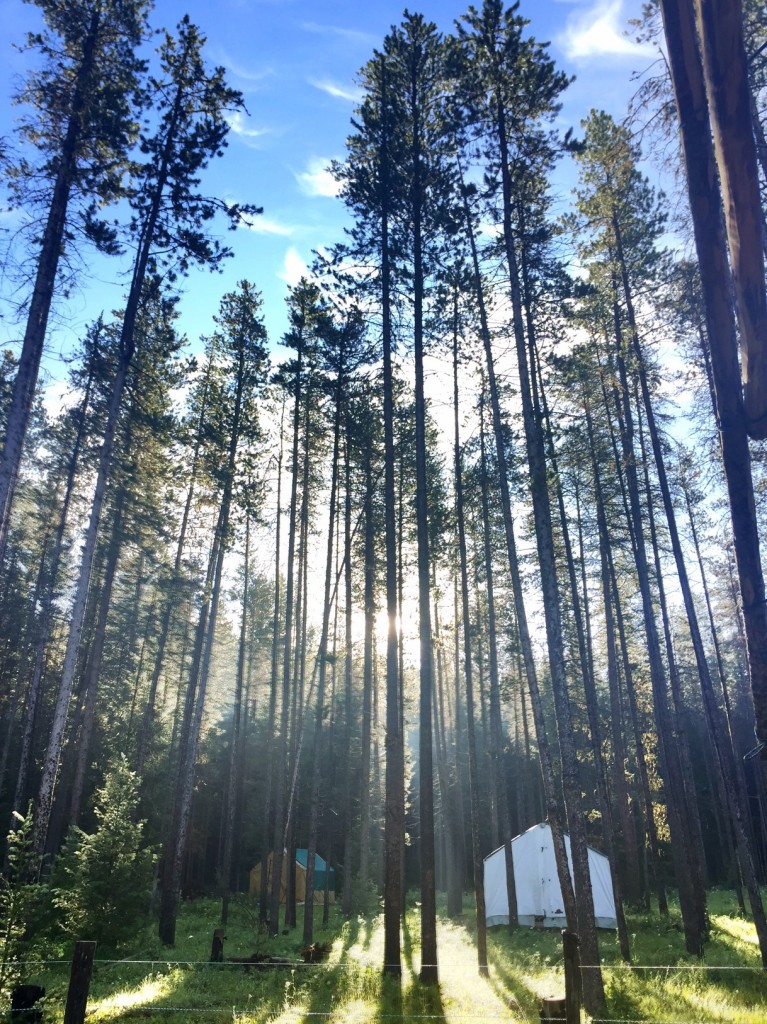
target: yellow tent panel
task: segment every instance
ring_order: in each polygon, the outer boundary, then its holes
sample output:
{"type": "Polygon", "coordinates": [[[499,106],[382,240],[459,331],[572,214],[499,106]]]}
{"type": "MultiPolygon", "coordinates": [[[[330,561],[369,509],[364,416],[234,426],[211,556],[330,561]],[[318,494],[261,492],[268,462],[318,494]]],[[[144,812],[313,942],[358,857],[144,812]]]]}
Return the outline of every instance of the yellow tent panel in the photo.
{"type": "MultiPolygon", "coordinates": [[[[301,903],[305,902],[306,892],[306,870],[307,850],[296,850],[296,902],[301,903]]],[[[327,868],[324,860],[317,854],[315,862],[315,876],[314,903],[324,903],[324,876],[327,868]]],[[[259,863],[251,871],[249,877],[249,894],[253,897],[260,895],[261,887],[261,864],[259,863]]],[[[288,872],[288,862],[287,857],[283,856],[281,870],[280,895],[280,903],[285,903],[286,899],[288,872]]],[[[335,872],[331,867],[329,886],[329,902],[335,902],[335,872]]],[[[269,853],[267,864],[267,885],[271,885],[271,880],[273,868],[273,854],[269,853]]]]}

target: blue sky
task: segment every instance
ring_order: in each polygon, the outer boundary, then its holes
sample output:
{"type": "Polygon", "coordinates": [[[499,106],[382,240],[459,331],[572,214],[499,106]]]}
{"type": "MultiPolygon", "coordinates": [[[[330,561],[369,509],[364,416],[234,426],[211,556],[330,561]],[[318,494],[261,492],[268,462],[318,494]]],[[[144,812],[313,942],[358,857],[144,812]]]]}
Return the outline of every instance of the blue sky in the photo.
{"type": "MultiPolygon", "coordinates": [[[[393,23],[399,22],[404,5],[387,0],[221,0],[217,2],[157,0],[152,24],[171,27],[187,11],[207,36],[208,60],[227,67],[231,84],[242,90],[249,113],[233,120],[228,153],[206,175],[207,190],[263,206],[264,212],[253,230],[241,229],[226,239],[236,252],[221,275],[195,273],[186,283],[181,306],[181,326],[195,347],[200,334],[212,330],[212,318],[222,294],[245,276],[263,291],[267,325],[273,342],[278,342],[285,327],[284,301],[287,282],[294,283],[316,248],[340,239],[346,217],[325,168],[330,159],[342,156],[357,93],[354,77],[393,23]]],[[[648,68],[654,58],[624,36],[629,18],[637,16],[642,0],[522,0],[520,8],[536,38],[551,41],[551,52],[560,67],[577,77],[564,98],[562,124],[577,128],[580,118],[596,105],[621,118],[636,87],[630,76],[648,68]]],[[[125,266],[113,260],[95,262],[79,293],[60,305],[45,360],[46,372],[53,381],[63,377],[59,357],[97,313],[120,306],[125,266]]],[[[37,22],[37,8],[20,0],[0,0],[0,135],[9,135],[16,112],[9,104],[14,79],[23,73],[26,58],[12,49],[37,22]]],[[[428,0],[411,4],[447,32],[466,7],[460,0],[428,0]]],[[[0,344],[17,338],[21,328],[6,321],[0,324],[0,344]]],[[[0,224],[11,225],[13,220],[3,213],[0,224]]]]}

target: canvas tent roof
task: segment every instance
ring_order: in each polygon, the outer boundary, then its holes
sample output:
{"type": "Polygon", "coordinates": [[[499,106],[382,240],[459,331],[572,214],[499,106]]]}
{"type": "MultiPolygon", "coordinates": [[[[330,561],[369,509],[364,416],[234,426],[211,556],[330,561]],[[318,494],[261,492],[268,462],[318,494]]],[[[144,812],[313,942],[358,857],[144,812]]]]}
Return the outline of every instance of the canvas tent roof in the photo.
{"type": "MultiPolygon", "coordinates": [[[[296,898],[298,902],[304,902],[306,893],[306,869],[308,861],[308,851],[304,849],[296,849],[295,853],[296,871],[296,898]]],[[[326,862],[319,854],[315,854],[314,887],[314,902],[323,902],[327,866],[326,862]]],[[[261,886],[261,864],[259,863],[251,870],[249,880],[249,895],[254,896],[259,894],[261,886]]],[[[288,864],[287,857],[283,857],[281,869],[280,902],[285,903],[287,888],[287,870],[288,864]]],[[[335,902],[335,869],[331,867],[328,874],[329,902],[335,902]]],[[[271,877],[273,856],[271,852],[268,857],[267,868],[267,884],[271,884],[271,877]]]]}
{"type": "MultiPolygon", "coordinates": [[[[539,823],[511,841],[517,896],[518,919],[520,924],[532,926],[537,923],[547,927],[567,927],[563,901],[557,872],[550,826],[546,823],[539,823]]],[[[509,920],[506,874],[505,847],[500,847],[484,859],[484,879],[487,926],[508,924],[509,920]]],[[[589,847],[588,857],[597,927],[613,928],[617,926],[609,862],[606,856],[589,847]]],[[[569,836],[565,834],[565,845],[572,875],[572,862],[569,836]]]]}

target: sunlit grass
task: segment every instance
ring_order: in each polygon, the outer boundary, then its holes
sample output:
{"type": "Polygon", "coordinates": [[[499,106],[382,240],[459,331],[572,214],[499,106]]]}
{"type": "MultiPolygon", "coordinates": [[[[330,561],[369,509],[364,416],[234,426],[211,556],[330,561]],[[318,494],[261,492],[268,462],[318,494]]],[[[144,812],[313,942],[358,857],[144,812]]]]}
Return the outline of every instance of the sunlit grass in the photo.
{"type": "MultiPolygon", "coordinates": [[[[542,997],[564,995],[561,940],[557,932],[496,928],[489,935],[489,977],[478,976],[474,916],[467,897],[465,914],[455,921],[440,917],[438,936],[440,984],[434,988],[420,984],[419,910],[410,908],[402,929],[403,966],[401,980],[382,976],[383,917],[343,919],[334,907],[328,929],[316,928],[316,941],[332,945],[329,957],[323,964],[280,967],[259,971],[232,965],[207,965],[212,930],[218,925],[219,904],[207,900],[183,905],[175,950],[163,948],[149,928],[125,962],[97,963],[91,987],[88,1019],[109,1024],[142,1020],[172,1024],[232,1020],[252,1024],[394,1024],[398,1020],[437,1024],[469,1024],[474,1021],[538,1022],[542,997]]],[[[614,932],[600,932],[600,953],[608,1001],[607,1019],[665,1024],[764,1024],[767,1019],[767,977],[762,970],[753,924],[737,916],[731,893],[713,893],[710,900],[712,933],[702,961],[687,955],[677,915],[664,923],[655,916],[630,916],[634,968],[622,964],[614,932]]],[[[225,955],[248,956],[257,952],[300,960],[302,918],[296,930],[272,940],[253,928],[252,917],[239,907],[231,908],[225,955]]],[[[54,968],[44,977],[32,978],[48,988],[47,1022],[62,1021],[68,973],[66,965],[54,968]]]]}

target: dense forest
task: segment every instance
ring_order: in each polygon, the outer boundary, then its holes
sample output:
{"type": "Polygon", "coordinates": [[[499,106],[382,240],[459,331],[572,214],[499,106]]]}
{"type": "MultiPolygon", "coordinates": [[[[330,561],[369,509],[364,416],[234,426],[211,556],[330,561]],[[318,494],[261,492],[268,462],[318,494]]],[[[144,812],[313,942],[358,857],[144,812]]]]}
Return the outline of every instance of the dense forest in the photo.
{"type": "MultiPolygon", "coordinates": [[[[309,274],[287,292],[288,333],[271,338],[256,279],[221,296],[212,331],[190,354],[177,326],[184,276],[193,268],[215,269],[231,255],[218,232],[262,213],[206,192],[206,169],[221,158],[242,96],[208,60],[203,33],[187,19],[157,35],[147,0],[36,0],[45,28],[29,37],[18,136],[1,142],[6,205],[25,211],[24,232],[8,241],[3,278],[19,341],[0,362],[0,815],[5,827],[2,971],[33,942],[67,934],[117,944],[152,907],[163,944],[174,945],[181,899],[220,897],[222,923],[258,868],[257,913],[272,935],[296,925],[296,849],[306,850],[305,943],[334,897],[346,915],[384,908],[384,972],[401,972],[400,917],[410,888],[419,901],[423,982],[438,980],[436,893],[446,893],[449,916],[475,900],[479,972],[487,971],[482,858],[540,821],[551,825],[565,910],[588,964],[600,964],[587,854],[592,845],[610,858],[621,955],[632,957],[624,907],[679,907],[687,951],[699,954],[708,938],[707,890],[733,887],[767,966],[767,924],[759,886],[767,883],[767,610],[758,541],[767,521],[764,234],[767,6],[651,1],[637,30],[666,53],[623,124],[594,109],[577,132],[563,135],[556,117],[569,82],[518,7],[487,0],[460,16],[447,36],[421,15],[406,12],[358,74],[362,97],[349,130],[346,158],[331,167],[352,226],[319,252],[309,274]],[[56,410],[44,402],[40,365],[56,301],[75,287],[93,251],[127,272],[123,307],[93,321],[71,357],[68,397],[56,410]],[[318,856],[335,869],[336,891],[314,892],[318,856]],[[565,165],[575,186],[564,205],[551,183],[565,165]],[[647,175],[663,158],[669,200],[647,175]]],[[[584,974],[586,1008],[603,1004],[600,971],[584,974]]]]}

